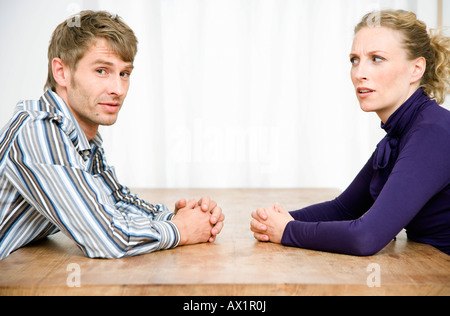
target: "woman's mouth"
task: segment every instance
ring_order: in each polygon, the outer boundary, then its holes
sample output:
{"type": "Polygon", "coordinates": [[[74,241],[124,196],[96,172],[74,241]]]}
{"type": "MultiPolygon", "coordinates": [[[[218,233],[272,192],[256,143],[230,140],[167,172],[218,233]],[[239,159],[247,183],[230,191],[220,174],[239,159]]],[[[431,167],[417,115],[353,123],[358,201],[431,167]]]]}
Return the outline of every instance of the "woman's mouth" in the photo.
{"type": "Polygon", "coordinates": [[[369,89],[371,88],[362,87],[358,87],[357,90],[357,95],[362,98],[367,97],[374,93],[377,90],[369,89]]]}

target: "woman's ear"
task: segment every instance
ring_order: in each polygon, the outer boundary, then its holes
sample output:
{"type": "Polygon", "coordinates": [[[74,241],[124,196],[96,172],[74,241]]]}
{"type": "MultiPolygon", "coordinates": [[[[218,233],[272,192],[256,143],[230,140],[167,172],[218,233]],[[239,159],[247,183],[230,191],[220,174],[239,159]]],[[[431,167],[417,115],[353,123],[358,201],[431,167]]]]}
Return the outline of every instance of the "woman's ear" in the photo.
{"type": "Polygon", "coordinates": [[[413,84],[419,82],[422,78],[424,74],[426,67],[426,59],[423,57],[419,57],[412,62],[412,68],[413,66],[411,77],[411,82],[409,83],[413,84]]]}
{"type": "Polygon", "coordinates": [[[57,84],[62,87],[66,87],[69,83],[70,73],[70,68],[59,58],[54,58],[52,61],[52,66],[53,76],[57,84]]]}

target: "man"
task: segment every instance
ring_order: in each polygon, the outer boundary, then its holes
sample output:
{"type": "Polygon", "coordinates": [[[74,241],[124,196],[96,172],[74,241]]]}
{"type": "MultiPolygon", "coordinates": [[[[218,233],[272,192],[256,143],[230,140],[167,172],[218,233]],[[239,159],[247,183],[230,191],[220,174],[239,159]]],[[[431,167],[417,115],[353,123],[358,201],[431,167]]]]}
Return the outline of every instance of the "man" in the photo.
{"type": "Polygon", "coordinates": [[[222,229],[224,218],[221,208],[206,196],[199,201],[182,199],[175,203],[175,210],[171,213],[163,204],[153,205],[141,200],[118,182],[113,168],[107,164],[98,129],[99,125],[114,125],[128,91],[134,58],[137,51],[137,40],[132,30],[118,17],[105,12],[84,11],[76,16],[77,21],[69,20],[60,24],[53,33],[48,52],[49,66],[45,94],[37,101],[23,101],[18,104],[11,120],[0,132],[0,260],[22,246],[56,232],[61,231],[76,242],[85,255],[92,258],[116,258],[142,254],[183,245],[204,242],[213,242],[222,229]]]}

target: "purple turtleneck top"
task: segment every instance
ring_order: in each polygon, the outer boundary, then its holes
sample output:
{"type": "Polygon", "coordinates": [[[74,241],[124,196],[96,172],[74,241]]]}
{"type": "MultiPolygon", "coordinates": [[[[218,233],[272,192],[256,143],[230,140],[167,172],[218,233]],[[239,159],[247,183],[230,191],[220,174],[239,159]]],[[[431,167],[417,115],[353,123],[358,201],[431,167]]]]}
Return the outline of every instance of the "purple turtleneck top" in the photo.
{"type": "Polygon", "coordinates": [[[377,254],[405,227],[408,238],[414,241],[429,244],[450,255],[450,112],[431,100],[420,87],[405,103],[390,116],[386,123],[380,126],[388,133],[378,145],[372,156],[347,189],[334,200],[310,206],[290,213],[295,220],[288,223],[284,231],[281,243],[285,245],[332,252],[363,256],[377,254]]]}

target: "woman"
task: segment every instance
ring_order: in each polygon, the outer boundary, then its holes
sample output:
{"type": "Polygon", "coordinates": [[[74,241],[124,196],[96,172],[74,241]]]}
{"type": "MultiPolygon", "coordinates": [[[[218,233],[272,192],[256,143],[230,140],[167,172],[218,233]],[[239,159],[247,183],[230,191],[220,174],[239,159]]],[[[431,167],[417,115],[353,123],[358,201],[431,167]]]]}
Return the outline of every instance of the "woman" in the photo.
{"type": "Polygon", "coordinates": [[[381,126],[388,134],[381,140],[372,156],[348,188],[335,200],[310,206],[297,211],[286,212],[278,204],[266,209],[260,208],[252,213],[251,229],[258,240],[275,242],[290,246],[362,256],[375,254],[387,245],[404,227],[409,239],[432,245],[450,255],[450,112],[437,104],[443,104],[446,94],[450,92],[450,38],[435,34],[428,34],[426,26],[412,12],[386,10],[367,14],[356,27],[354,40],[350,56],[352,81],[362,110],[368,112],[376,112],[382,122],[381,126]]]}

